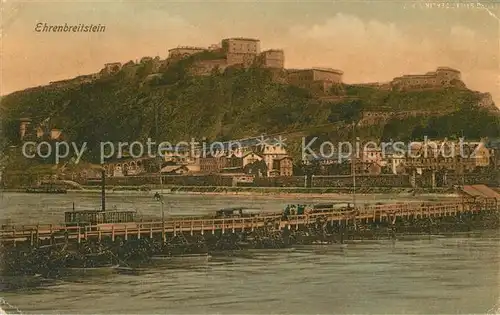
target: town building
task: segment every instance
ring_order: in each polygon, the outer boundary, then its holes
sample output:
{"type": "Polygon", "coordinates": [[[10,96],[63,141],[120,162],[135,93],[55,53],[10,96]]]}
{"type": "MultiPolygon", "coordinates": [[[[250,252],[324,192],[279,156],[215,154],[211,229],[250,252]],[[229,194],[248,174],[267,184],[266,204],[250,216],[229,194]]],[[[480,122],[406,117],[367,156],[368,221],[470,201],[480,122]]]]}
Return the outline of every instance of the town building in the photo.
{"type": "Polygon", "coordinates": [[[187,152],[179,152],[175,150],[167,151],[162,153],[164,157],[164,162],[171,165],[179,166],[183,166],[187,171],[191,173],[195,173],[200,172],[200,158],[192,155],[187,152]]]}
{"type": "Polygon", "coordinates": [[[391,146],[385,149],[383,160],[385,161],[385,166],[389,169],[392,174],[404,174],[406,171],[405,166],[406,156],[405,152],[406,148],[400,148],[400,150],[395,150],[391,146]]]}
{"type": "Polygon", "coordinates": [[[199,158],[198,161],[201,173],[242,173],[251,174],[255,176],[275,176],[293,176],[293,161],[284,148],[284,147],[277,144],[268,144],[262,147],[258,146],[242,146],[229,153],[223,153],[211,155],[207,153],[204,157],[199,158]]]}
{"type": "Polygon", "coordinates": [[[113,162],[106,163],[105,167],[107,176],[115,177],[119,177],[130,176],[138,175],[145,172],[144,162],[146,158],[141,158],[137,159],[126,159],[120,160],[113,162]]]}
{"type": "Polygon", "coordinates": [[[472,159],[472,162],[475,167],[489,167],[492,163],[492,153],[486,146],[484,140],[479,142],[467,142],[468,152],[469,158],[472,159]]]}
{"type": "Polygon", "coordinates": [[[266,144],[263,148],[260,154],[263,158],[263,159],[266,164],[268,172],[267,176],[282,176],[281,168],[283,164],[283,172],[291,174],[285,176],[291,176],[293,173],[292,169],[289,168],[288,164],[288,160],[284,161],[283,163],[274,161],[281,161],[284,157],[289,157],[284,147],[277,144],[266,144]]]}
{"type": "Polygon", "coordinates": [[[445,139],[444,141],[414,142],[412,146],[407,153],[404,166],[408,169],[417,169],[418,171],[427,170],[444,170],[453,171],[457,173],[465,173],[473,171],[478,167],[486,167],[490,165],[491,151],[485,146],[483,141],[477,142],[467,142],[461,143],[457,141],[449,141],[445,139]]]}
{"type": "Polygon", "coordinates": [[[226,156],[219,156],[215,155],[211,156],[212,155],[208,155],[204,157],[200,157],[199,160],[200,172],[206,174],[213,174],[221,172],[221,170],[227,167],[228,165],[228,161],[226,156]]]}
{"type": "Polygon", "coordinates": [[[284,156],[284,157],[276,159],[273,160],[273,169],[270,171],[274,171],[274,170],[278,171],[278,175],[281,176],[292,176],[293,174],[293,162],[292,158],[288,156],[284,156]]]}
{"type": "Polygon", "coordinates": [[[372,147],[364,146],[361,153],[360,161],[364,163],[376,163],[381,164],[383,159],[383,153],[381,148],[379,147],[372,147]]]}
{"type": "Polygon", "coordinates": [[[311,154],[307,154],[305,157],[301,162],[305,165],[311,165],[315,164],[319,165],[324,166],[339,164],[350,161],[351,157],[350,158],[350,154],[346,153],[339,154],[338,152],[334,152],[326,156],[319,155],[315,156],[311,154]]]}

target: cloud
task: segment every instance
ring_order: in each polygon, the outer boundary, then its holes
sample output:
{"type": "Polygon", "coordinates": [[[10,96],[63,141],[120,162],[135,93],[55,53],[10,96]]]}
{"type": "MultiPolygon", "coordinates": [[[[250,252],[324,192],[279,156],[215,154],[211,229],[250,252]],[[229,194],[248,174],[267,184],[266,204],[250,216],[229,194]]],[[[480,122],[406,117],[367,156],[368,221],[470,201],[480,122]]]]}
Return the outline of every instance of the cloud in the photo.
{"type": "Polygon", "coordinates": [[[465,82],[470,88],[490,92],[495,96],[496,104],[500,104],[500,93],[498,85],[498,41],[493,42],[473,30],[460,25],[455,25],[446,30],[434,31],[424,28],[414,30],[392,23],[386,23],[375,20],[364,21],[356,16],[339,13],[333,17],[322,22],[311,25],[298,25],[290,27],[287,38],[281,41],[286,47],[287,66],[296,67],[326,66],[344,70],[344,78],[346,82],[388,81],[401,74],[423,73],[434,70],[437,66],[449,66],[462,70],[465,82]]]}

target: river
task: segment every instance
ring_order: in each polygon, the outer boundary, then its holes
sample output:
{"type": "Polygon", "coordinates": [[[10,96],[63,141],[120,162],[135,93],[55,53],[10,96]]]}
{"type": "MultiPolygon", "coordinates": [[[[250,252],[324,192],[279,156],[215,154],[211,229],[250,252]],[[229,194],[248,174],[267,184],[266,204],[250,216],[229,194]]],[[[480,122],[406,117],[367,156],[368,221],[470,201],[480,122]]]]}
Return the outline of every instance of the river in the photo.
{"type": "MultiPolygon", "coordinates": [[[[100,209],[100,194],[96,192],[70,192],[66,194],[37,194],[0,192],[0,207],[2,224],[17,224],[58,223],[64,221],[64,211],[70,211],[74,204],[76,209],[100,209]]],[[[195,194],[168,194],[164,193],[165,202],[164,211],[167,216],[208,214],[225,207],[252,207],[271,212],[281,211],[286,204],[333,201],[338,202],[352,202],[352,197],[348,195],[341,195],[317,197],[300,196],[296,195],[289,196],[283,195],[278,196],[262,195],[245,195],[223,194],[217,195],[209,194],[205,195],[195,194]]],[[[154,200],[152,192],[108,192],[106,196],[106,206],[108,210],[116,209],[123,210],[136,210],[140,216],[148,218],[154,217],[161,218],[161,207],[159,202],[154,200]]],[[[414,196],[406,195],[373,194],[356,196],[357,204],[382,202],[386,203],[407,202],[418,202],[434,200],[451,200],[453,197],[439,197],[435,195],[414,196]]]]}
{"type": "MultiPolygon", "coordinates": [[[[485,231],[451,236],[438,235],[400,238],[395,241],[366,241],[349,243],[344,246],[337,245],[297,247],[293,250],[257,251],[246,257],[212,257],[207,261],[148,267],[144,274],[136,275],[115,274],[102,277],[60,280],[50,286],[36,289],[1,292],[2,297],[25,313],[80,313],[95,314],[142,313],[199,314],[203,313],[242,314],[284,314],[383,313],[412,314],[491,313],[498,308],[499,297],[500,231],[485,231]]],[[[0,198],[2,218],[13,223],[54,223],[62,220],[62,211],[71,208],[74,201],[77,208],[98,208],[99,196],[95,194],[40,195],[4,193],[0,198]]],[[[274,211],[285,204],[307,200],[303,197],[295,200],[265,196],[224,196],[168,195],[168,214],[196,214],[230,206],[250,206],[274,211]]],[[[108,195],[108,207],[136,209],[144,215],[158,215],[159,207],[150,195],[121,193],[108,195]]],[[[384,202],[420,199],[378,195],[359,197],[360,202],[384,202]]],[[[348,196],[336,199],[350,201],[348,196]]]]}

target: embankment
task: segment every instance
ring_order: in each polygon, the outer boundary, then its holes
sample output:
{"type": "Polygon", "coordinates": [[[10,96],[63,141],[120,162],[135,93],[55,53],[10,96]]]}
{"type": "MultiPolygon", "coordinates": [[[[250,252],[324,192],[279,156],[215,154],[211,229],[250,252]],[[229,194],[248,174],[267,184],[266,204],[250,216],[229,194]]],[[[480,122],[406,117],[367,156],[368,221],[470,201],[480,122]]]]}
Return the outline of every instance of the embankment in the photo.
{"type": "MultiPolygon", "coordinates": [[[[146,190],[144,186],[121,186],[107,187],[107,194],[119,193],[136,194],[146,194],[151,195],[155,192],[163,191],[164,194],[206,195],[214,195],[225,196],[229,195],[248,196],[258,196],[281,197],[291,198],[298,197],[318,198],[325,197],[347,196],[352,194],[352,189],[348,188],[330,188],[326,187],[322,188],[317,187],[315,188],[290,187],[284,188],[260,187],[227,187],[205,186],[175,186],[163,187],[151,185],[146,190]]],[[[414,190],[409,188],[393,187],[395,188],[379,187],[366,188],[356,189],[356,195],[392,195],[406,197],[427,195],[431,197],[459,197],[455,191],[448,189],[424,189],[414,190]]],[[[85,186],[83,190],[69,190],[68,193],[89,194],[100,194],[101,190],[95,186],[85,186]]],[[[4,191],[13,192],[24,192],[24,190],[9,189],[4,191]]]]}

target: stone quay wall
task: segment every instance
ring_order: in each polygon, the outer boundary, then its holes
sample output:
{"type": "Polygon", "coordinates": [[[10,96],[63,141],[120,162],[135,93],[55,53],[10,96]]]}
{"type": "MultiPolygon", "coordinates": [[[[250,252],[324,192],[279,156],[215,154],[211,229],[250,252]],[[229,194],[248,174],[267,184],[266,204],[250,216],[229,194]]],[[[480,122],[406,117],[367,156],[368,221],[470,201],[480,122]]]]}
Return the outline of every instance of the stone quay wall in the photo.
{"type": "MultiPolygon", "coordinates": [[[[202,176],[170,176],[164,175],[162,181],[163,185],[168,186],[233,186],[233,179],[229,176],[208,175],[202,176]]],[[[408,175],[380,175],[378,176],[356,176],[356,187],[411,187],[410,180],[408,175]]],[[[237,186],[258,187],[305,187],[307,179],[303,176],[290,176],[288,177],[267,177],[255,178],[253,183],[238,183],[237,186]]],[[[114,177],[106,179],[106,184],[112,186],[130,186],[153,185],[160,185],[160,179],[158,175],[147,175],[143,176],[114,177]]],[[[350,176],[313,176],[310,182],[312,187],[348,187],[353,186],[353,178],[350,176]]],[[[79,184],[86,185],[100,185],[100,179],[88,179],[79,184]]]]}

